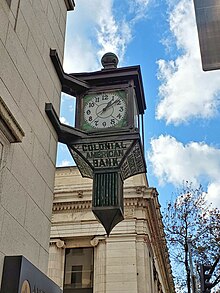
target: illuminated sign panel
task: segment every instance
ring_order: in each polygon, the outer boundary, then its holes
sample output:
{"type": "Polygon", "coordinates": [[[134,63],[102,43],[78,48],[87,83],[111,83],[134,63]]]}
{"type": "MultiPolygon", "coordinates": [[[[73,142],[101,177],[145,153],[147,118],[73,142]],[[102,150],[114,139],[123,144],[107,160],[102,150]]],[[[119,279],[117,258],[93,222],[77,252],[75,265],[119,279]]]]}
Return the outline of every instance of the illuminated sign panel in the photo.
{"type": "Polygon", "coordinates": [[[200,46],[202,62],[203,70],[206,71],[220,69],[220,0],[194,0],[196,19],[200,46]]]}

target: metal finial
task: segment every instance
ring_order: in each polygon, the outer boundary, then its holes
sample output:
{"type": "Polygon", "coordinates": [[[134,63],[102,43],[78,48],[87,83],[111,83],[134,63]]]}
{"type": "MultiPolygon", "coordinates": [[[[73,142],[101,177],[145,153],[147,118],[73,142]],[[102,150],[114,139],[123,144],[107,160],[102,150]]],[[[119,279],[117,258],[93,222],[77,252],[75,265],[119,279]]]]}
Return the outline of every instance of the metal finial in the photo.
{"type": "Polygon", "coordinates": [[[118,63],[119,61],[117,56],[113,53],[109,52],[109,53],[104,54],[101,60],[102,66],[103,64],[103,69],[113,69],[117,68],[118,63]]]}

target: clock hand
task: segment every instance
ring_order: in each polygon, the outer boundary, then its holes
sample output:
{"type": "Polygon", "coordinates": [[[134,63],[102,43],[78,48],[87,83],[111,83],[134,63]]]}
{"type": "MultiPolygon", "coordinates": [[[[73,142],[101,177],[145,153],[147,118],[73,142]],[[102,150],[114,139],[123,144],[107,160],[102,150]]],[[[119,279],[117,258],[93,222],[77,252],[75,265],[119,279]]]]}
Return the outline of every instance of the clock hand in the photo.
{"type": "Polygon", "coordinates": [[[113,98],[112,100],[108,102],[104,108],[97,113],[97,115],[98,115],[106,111],[108,107],[109,107],[113,104],[115,103],[111,103],[115,100],[113,98]]]}
{"type": "Polygon", "coordinates": [[[113,98],[112,100],[108,102],[106,106],[104,107],[102,111],[106,111],[106,109],[110,106],[113,101],[113,98]]]}
{"type": "Polygon", "coordinates": [[[118,102],[119,98],[117,100],[113,101],[113,99],[109,102],[107,104],[103,109],[102,112],[106,111],[107,109],[117,102],[118,102]]]}

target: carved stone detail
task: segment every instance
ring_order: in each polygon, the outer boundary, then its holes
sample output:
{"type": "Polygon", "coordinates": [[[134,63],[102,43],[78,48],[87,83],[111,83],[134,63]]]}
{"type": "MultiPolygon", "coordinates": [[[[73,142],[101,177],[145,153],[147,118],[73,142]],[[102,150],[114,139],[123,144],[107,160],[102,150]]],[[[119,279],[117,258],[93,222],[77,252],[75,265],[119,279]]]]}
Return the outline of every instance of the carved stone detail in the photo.
{"type": "Polygon", "coordinates": [[[21,142],[23,137],[24,137],[24,132],[11,112],[3,100],[1,96],[0,97],[0,128],[8,140],[9,142],[13,143],[17,142],[21,142]]]}
{"type": "Polygon", "coordinates": [[[61,249],[59,248],[65,248],[65,242],[59,239],[56,243],[57,248],[61,249]]]}

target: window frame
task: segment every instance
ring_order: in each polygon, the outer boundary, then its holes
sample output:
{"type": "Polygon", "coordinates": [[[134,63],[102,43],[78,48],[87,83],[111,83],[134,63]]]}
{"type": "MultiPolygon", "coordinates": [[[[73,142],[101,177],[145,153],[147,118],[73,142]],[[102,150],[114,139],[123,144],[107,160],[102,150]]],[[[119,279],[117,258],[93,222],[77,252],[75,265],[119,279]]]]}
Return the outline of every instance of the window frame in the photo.
{"type": "MultiPolygon", "coordinates": [[[[93,292],[94,282],[94,247],[69,247],[65,249],[64,269],[63,284],[63,291],[64,293],[70,291],[68,292],[72,292],[76,291],[77,293],[80,292],[93,292]],[[65,285],[66,277],[67,266],[66,264],[67,262],[67,253],[68,249],[71,253],[72,250],[79,250],[81,249],[87,249],[91,250],[92,258],[91,257],[90,269],[91,267],[90,274],[90,282],[91,286],[89,287],[77,287],[79,286],[68,288],[67,285],[65,289],[65,285]],[[86,291],[87,290],[89,291],[86,291]]],[[[75,266],[81,266],[82,268],[82,284],[80,285],[83,285],[83,262],[82,264],[74,263],[75,262],[71,263],[71,268],[75,266]]],[[[72,278],[72,273],[74,272],[71,272],[71,280],[72,278]]]]}

